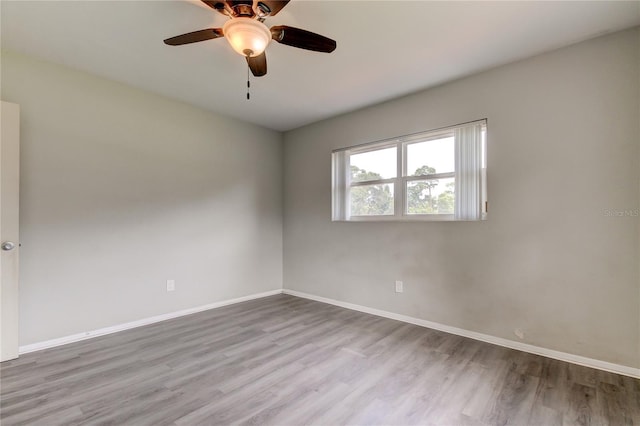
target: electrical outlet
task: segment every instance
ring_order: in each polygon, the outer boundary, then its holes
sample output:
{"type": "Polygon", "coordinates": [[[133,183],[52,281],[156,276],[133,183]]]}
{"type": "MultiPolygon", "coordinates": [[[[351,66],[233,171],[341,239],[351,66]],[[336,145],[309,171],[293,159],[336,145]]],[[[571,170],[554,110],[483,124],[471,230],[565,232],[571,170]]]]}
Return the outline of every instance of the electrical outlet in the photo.
{"type": "Polygon", "coordinates": [[[171,292],[175,290],[175,280],[167,280],[166,285],[166,290],[167,292],[171,292]]]}
{"type": "Polygon", "coordinates": [[[403,282],[401,281],[395,281],[395,292],[398,293],[402,293],[403,291],[403,282]]]}

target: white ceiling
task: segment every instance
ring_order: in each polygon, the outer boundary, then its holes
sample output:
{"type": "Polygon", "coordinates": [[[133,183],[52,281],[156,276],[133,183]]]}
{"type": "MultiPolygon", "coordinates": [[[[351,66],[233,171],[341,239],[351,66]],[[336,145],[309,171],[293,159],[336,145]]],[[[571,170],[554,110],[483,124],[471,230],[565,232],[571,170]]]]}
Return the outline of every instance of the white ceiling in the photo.
{"type": "Polygon", "coordinates": [[[0,5],[2,47],[63,64],[189,103],[219,113],[282,131],[406,94],[487,69],[613,31],[640,25],[640,1],[614,2],[493,2],[357,1],[294,0],[276,16],[267,20],[266,25],[288,25],[320,33],[336,40],[338,47],[332,54],[311,52],[273,43],[267,48],[268,75],[252,79],[252,100],[246,101],[246,62],[222,39],[175,47],[163,45],[163,39],[199,29],[222,26],[226,18],[196,0],[168,1],[2,1],[0,5]]]}

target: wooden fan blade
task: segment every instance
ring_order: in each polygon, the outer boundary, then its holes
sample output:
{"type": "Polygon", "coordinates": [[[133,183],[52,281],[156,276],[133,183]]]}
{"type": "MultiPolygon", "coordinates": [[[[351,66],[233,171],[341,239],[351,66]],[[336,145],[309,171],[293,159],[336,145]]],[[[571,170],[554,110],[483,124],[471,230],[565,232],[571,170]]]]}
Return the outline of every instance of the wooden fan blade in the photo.
{"type": "Polygon", "coordinates": [[[246,57],[247,62],[251,70],[252,74],[256,77],[264,76],[267,72],[267,65],[266,54],[263,52],[262,54],[254,57],[246,57]]]}
{"type": "Polygon", "coordinates": [[[329,53],[334,51],[337,45],[335,41],[321,35],[304,30],[287,26],[275,26],[270,29],[274,41],[287,45],[308,50],[329,53]]]}
{"type": "Polygon", "coordinates": [[[217,38],[224,37],[223,29],[217,28],[213,28],[211,29],[205,29],[192,32],[180,35],[166,39],[164,43],[168,45],[181,45],[203,41],[217,38]]]}
{"type": "Polygon", "coordinates": [[[274,16],[282,9],[287,5],[290,0],[261,0],[257,3],[259,8],[260,3],[267,6],[270,11],[268,15],[270,16],[274,16]]]}

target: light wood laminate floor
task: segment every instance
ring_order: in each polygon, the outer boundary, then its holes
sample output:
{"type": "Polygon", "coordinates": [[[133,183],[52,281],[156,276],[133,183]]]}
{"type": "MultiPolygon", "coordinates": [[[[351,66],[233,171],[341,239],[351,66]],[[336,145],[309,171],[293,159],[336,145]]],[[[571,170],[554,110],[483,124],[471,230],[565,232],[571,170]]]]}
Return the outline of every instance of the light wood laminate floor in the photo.
{"type": "Polygon", "coordinates": [[[183,425],[216,424],[294,425],[311,424],[334,425],[412,424],[439,425],[623,425],[640,424],[640,380],[575,365],[292,296],[279,295],[212,310],[103,337],[25,355],[1,365],[1,425],[64,425],[89,424],[134,425],[183,425]]]}

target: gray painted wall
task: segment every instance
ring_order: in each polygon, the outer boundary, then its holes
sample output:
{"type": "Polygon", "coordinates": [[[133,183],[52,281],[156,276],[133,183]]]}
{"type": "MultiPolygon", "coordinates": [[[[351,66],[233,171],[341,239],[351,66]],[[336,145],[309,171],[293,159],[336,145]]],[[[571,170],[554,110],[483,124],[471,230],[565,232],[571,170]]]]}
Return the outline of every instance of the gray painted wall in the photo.
{"type": "Polygon", "coordinates": [[[284,214],[284,287],[515,340],[513,329],[522,328],[527,343],[630,366],[640,367],[640,229],[638,217],[606,217],[606,210],[638,210],[640,195],[640,33],[638,29],[597,39],[286,133],[283,153],[280,134],[80,72],[8,52],[2,53],[2,99],[22,105],[21,261],[21,346],[32,343],[282,287],[282,219],[284,214]],[[330,153],[332,149],[487,117],[489,121],[489,221],[472,223],[330,223],[330,153]],[[405,282],[405,294],[392,292],[396,278],[405,282]],[[165,292],[165,279],[176,279],[177,291],[165,292]],[[285,204],[282,210],[283,154],[285,204]]]}
{"type": "Polygon", "coordinates": [[[513,329],[523,329],[525,343],[640,368],[639,337],[640,315],[639,254],[639,217],[607,217],[605,209],[630,210],[639,209],[640,186],[640,35],[637,29],[606,36],[496,69],[423,92],[285,133],[284,288],[398,313],[517,341],[513,329]],[[488,174],[489,218],[486,222],[378,223],[331,223],[330,154],[333,149],[483,118],[488,118],[488,174]],[[405,293],[394,294],[394,280],[404,280],[405,293]]]}
{"type": "Polygon", "coordinates": [[[29,344],[219,301],[282,288],[282,134],[220,116],[91,75],[4,51],[2,57],[2,99],[20,104],[22,113],[21,226],[20,345],[29,344]],[[176,292],[166,293],[166,279],[176,279],[176,292]]]}

